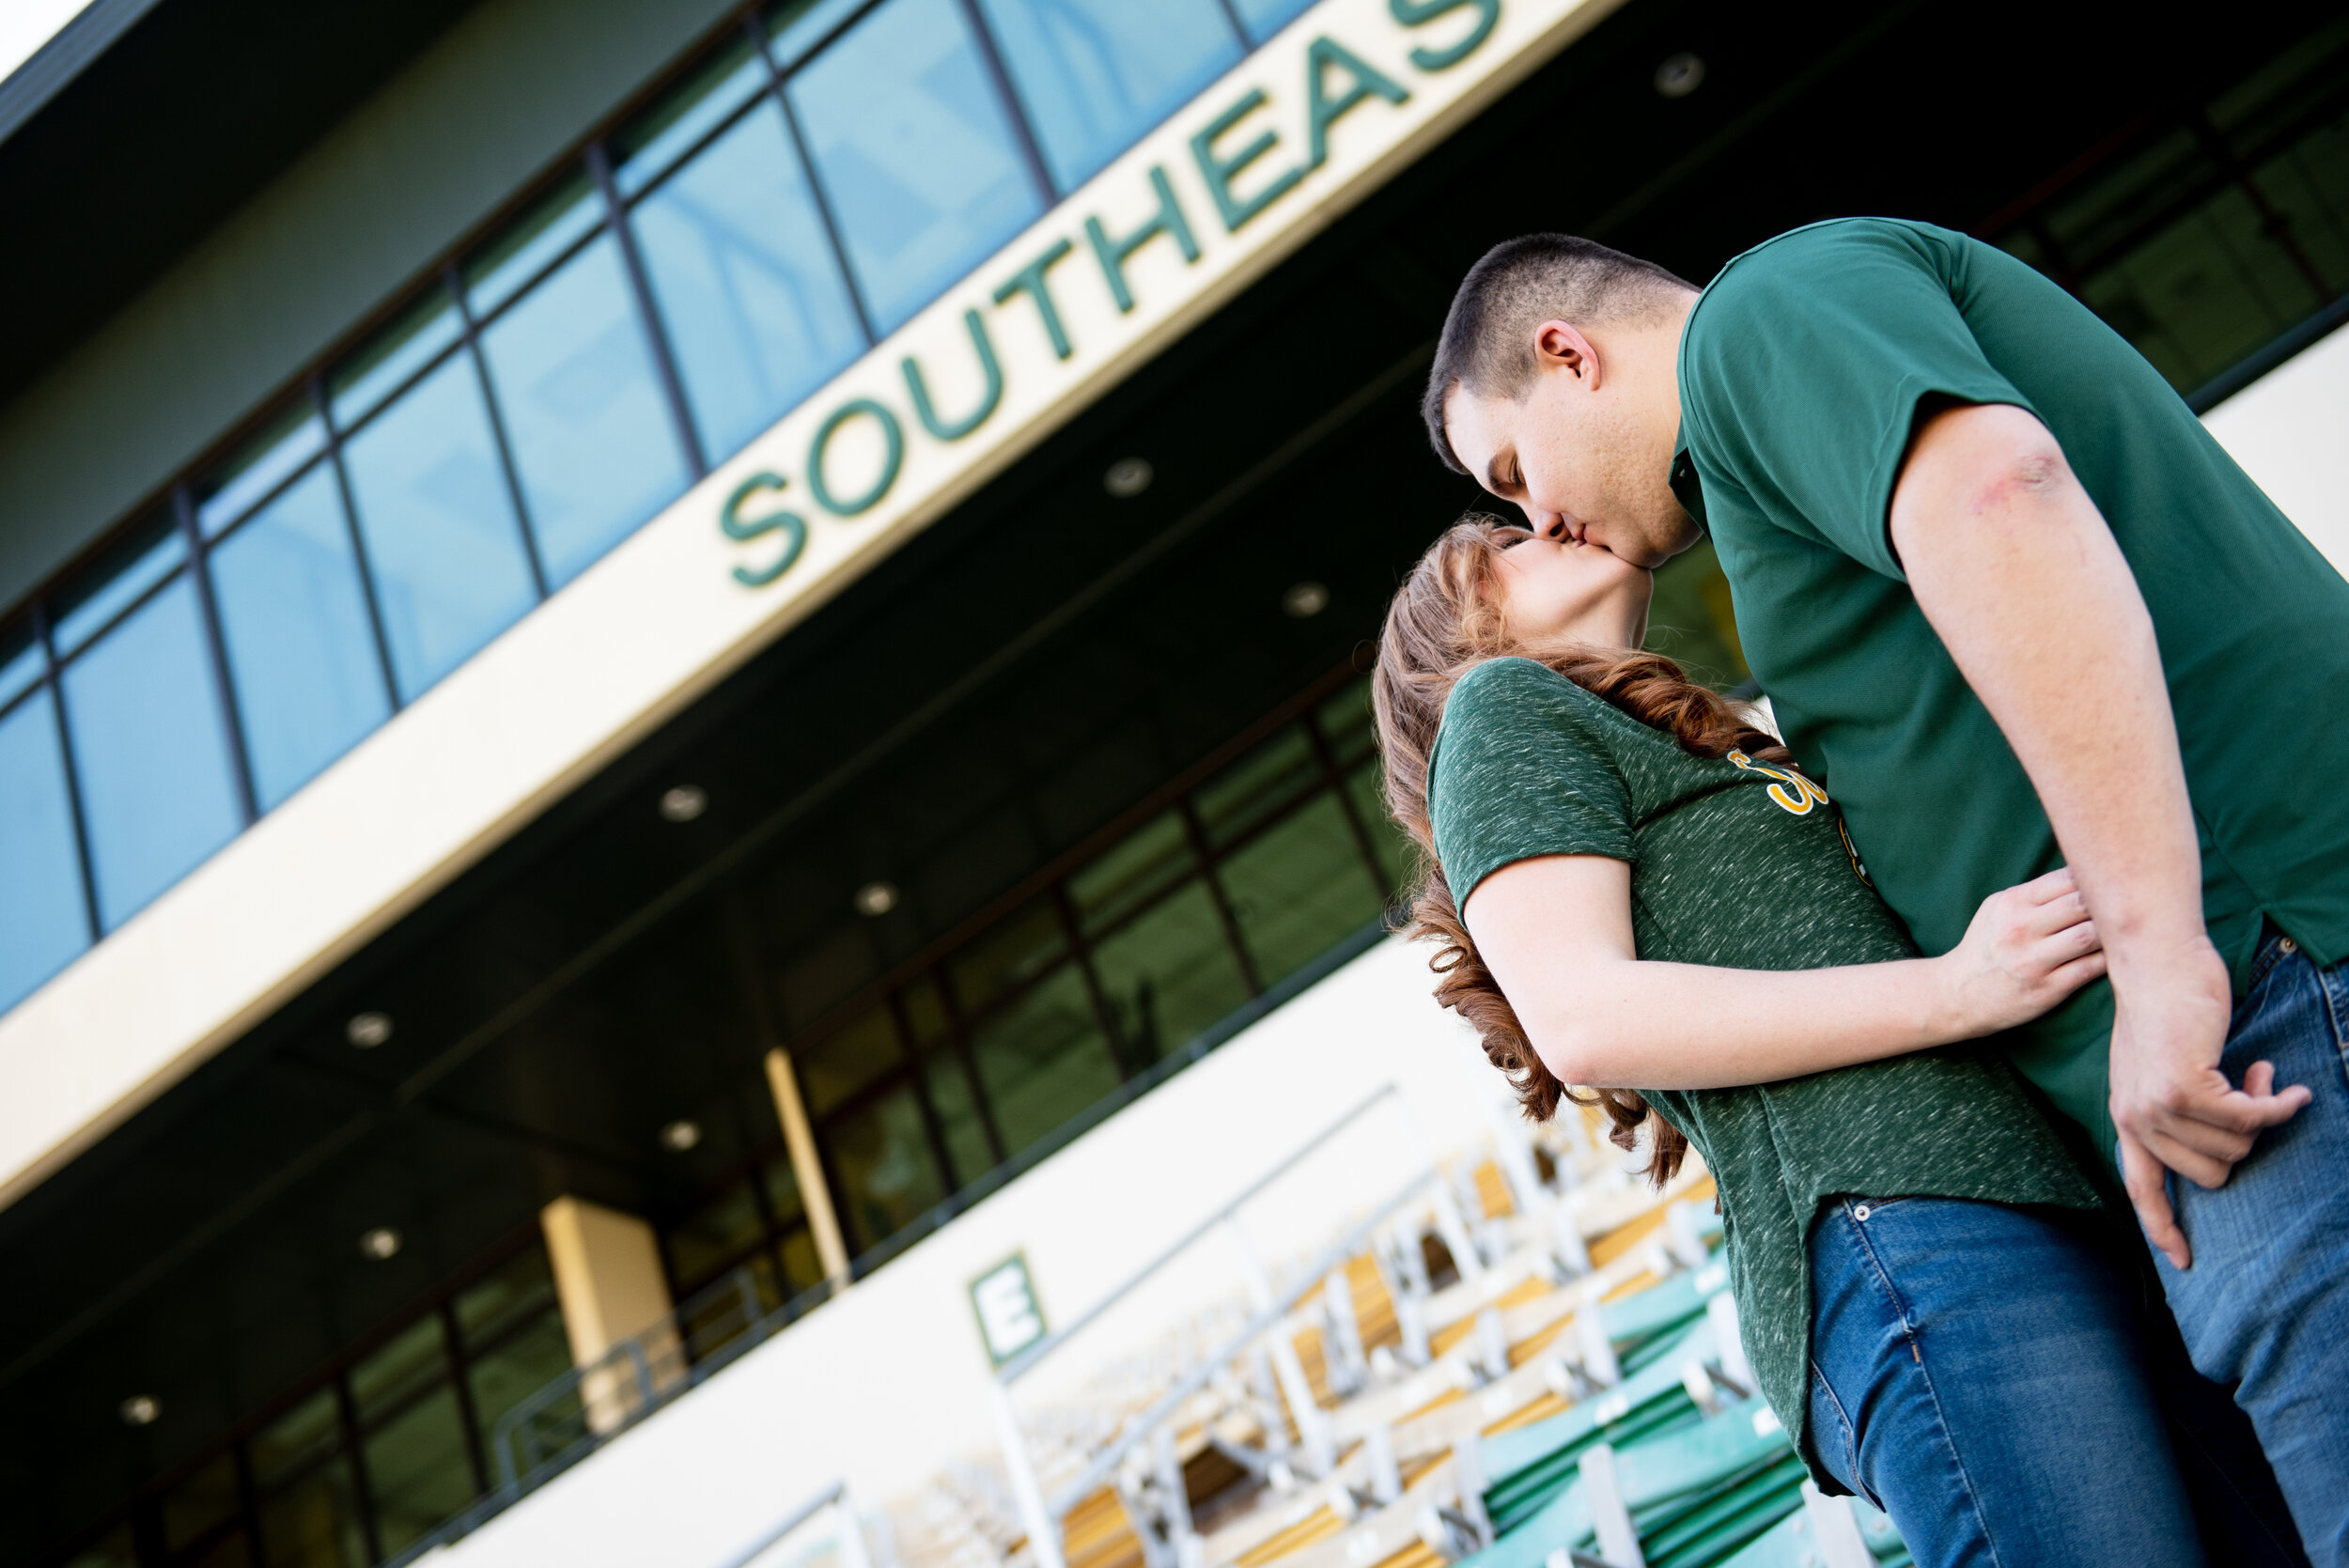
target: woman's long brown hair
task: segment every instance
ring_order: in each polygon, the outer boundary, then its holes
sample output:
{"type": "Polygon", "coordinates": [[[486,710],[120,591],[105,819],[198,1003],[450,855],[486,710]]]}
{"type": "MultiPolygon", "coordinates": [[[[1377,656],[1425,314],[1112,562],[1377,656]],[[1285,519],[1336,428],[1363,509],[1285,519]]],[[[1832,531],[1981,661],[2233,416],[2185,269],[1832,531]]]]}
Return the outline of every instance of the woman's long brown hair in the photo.
{"type": "Polygon", "coordinates": [[[1422,851],[1407,934],[1435,942],[1436,998],[1475,1027],[1488,1059],[1505,1076],[1528,1119],[1547,1122],[1562,1101],[1599,1105],[1610,1122],[1610,1140],[1624,1150],[1635,1151],[1642,1126],[1654,1122],[1652,1151],[1645,1173],[1659,1187],[1678,1172],[1687,1141],[1631,1090],[1591,1089],[1588,1100],[1555,1078],[1534,1050],[1514,1009],[1477,952],[1437,858],[1427,803],[1427,768],[1446,702],[1455,684],[1478,663],[1512,655],[1535,660],[1641,722],[1670,734],[1691,754],[1713,757],[1737,749],[1761,761],[1785,760],[1784,746],[1663,655],[1558,644],[1535,644],[1512,635],[1492,585],[1494,560],[1525,532],[1488,514],[1470,513],[1444,533],[1418,562],[1391,602],[1373,676],[1373,695],[1390,812],[1422,851]]]}

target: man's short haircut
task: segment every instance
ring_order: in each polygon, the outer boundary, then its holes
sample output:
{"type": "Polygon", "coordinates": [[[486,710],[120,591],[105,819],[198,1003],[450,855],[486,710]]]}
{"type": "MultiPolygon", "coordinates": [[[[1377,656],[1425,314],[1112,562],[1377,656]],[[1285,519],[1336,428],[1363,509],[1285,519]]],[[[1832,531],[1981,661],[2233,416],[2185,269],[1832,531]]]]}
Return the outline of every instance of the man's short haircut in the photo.
{"type": "Polygon", "coordinates": [[[1580,326],[1602,325],[1657,315],[1694,287],[1661,267],[1580,238],[1546,232],[1511,240],[1492,248],[1468,272],[1451,304],[1434,358],[1422,411],[1435,452],[1447,466],[1463,474],[1470,472],[1454,452],[1446,427],[1445,402],[1455,386],[1479,396],[1523,397],[1538,371],[1531,340],[1541,323],[1557,318],[1580,326]]]}

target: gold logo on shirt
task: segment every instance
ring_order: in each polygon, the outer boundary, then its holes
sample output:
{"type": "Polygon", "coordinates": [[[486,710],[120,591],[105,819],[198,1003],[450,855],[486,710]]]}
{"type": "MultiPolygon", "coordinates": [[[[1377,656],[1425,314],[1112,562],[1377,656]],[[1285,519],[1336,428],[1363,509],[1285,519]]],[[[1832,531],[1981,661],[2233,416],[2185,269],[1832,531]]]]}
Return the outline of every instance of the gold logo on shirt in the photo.
{"type": "Polygon", "coordinates": [[[1727,759],[1742,769],[1763,774],[1778,781],[1766,787],[1769,798],[1782,809],[1795,815],[1806,815],[1817,806],[1830,804],[1829,797],[1818,786],[1797,772],[1772,768],[1755,763],[1744,752],[1734,750],[1727,753],[1727,759]]]}

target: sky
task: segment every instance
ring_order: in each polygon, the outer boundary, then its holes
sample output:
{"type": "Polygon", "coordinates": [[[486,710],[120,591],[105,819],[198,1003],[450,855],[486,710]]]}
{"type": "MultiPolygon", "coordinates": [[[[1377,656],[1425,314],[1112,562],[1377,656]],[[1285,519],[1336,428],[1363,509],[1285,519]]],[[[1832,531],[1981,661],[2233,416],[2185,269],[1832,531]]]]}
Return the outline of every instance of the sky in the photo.
{"type": "Polygon", "coordinates": [[[88,4],[90,0],[0,0],[0,80],[5,80],[88,4]]]}

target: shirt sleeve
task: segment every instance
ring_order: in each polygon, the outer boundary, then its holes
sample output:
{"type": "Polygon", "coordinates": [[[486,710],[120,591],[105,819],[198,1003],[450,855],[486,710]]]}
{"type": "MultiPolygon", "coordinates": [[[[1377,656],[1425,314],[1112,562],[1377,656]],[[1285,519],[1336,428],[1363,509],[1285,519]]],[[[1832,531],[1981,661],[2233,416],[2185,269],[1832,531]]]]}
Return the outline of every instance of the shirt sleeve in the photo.
{"type": "Polygon", "coordinates": [[[1549,855],[1595,855],[1634,862],[1629,793],[1591,708],[1600,701],[1533,660],[1511,659],[1490,661],[1460,679],[1448,701],[1430,773],[1430,813],[1439,864],[1455,898],[1463,904],[1485,878],[1510,862],[1549,855]]]}
{"type": "Polygon", "coordinates": [[[1903,578],[1888,536],[1890,504],[1921,399],[1939,395],[1966,403],[2031,404],[1985,357],[1958,306],[1972,240],[1927,225],[1872,219],[1824,223],[1783,237],[1733,261],[1703,296],[1683,336],[1680,368],[1686,435],[1702,475],[1740,486],[1770,521],[1831,548],[1896,581],[1903,578]]]}

